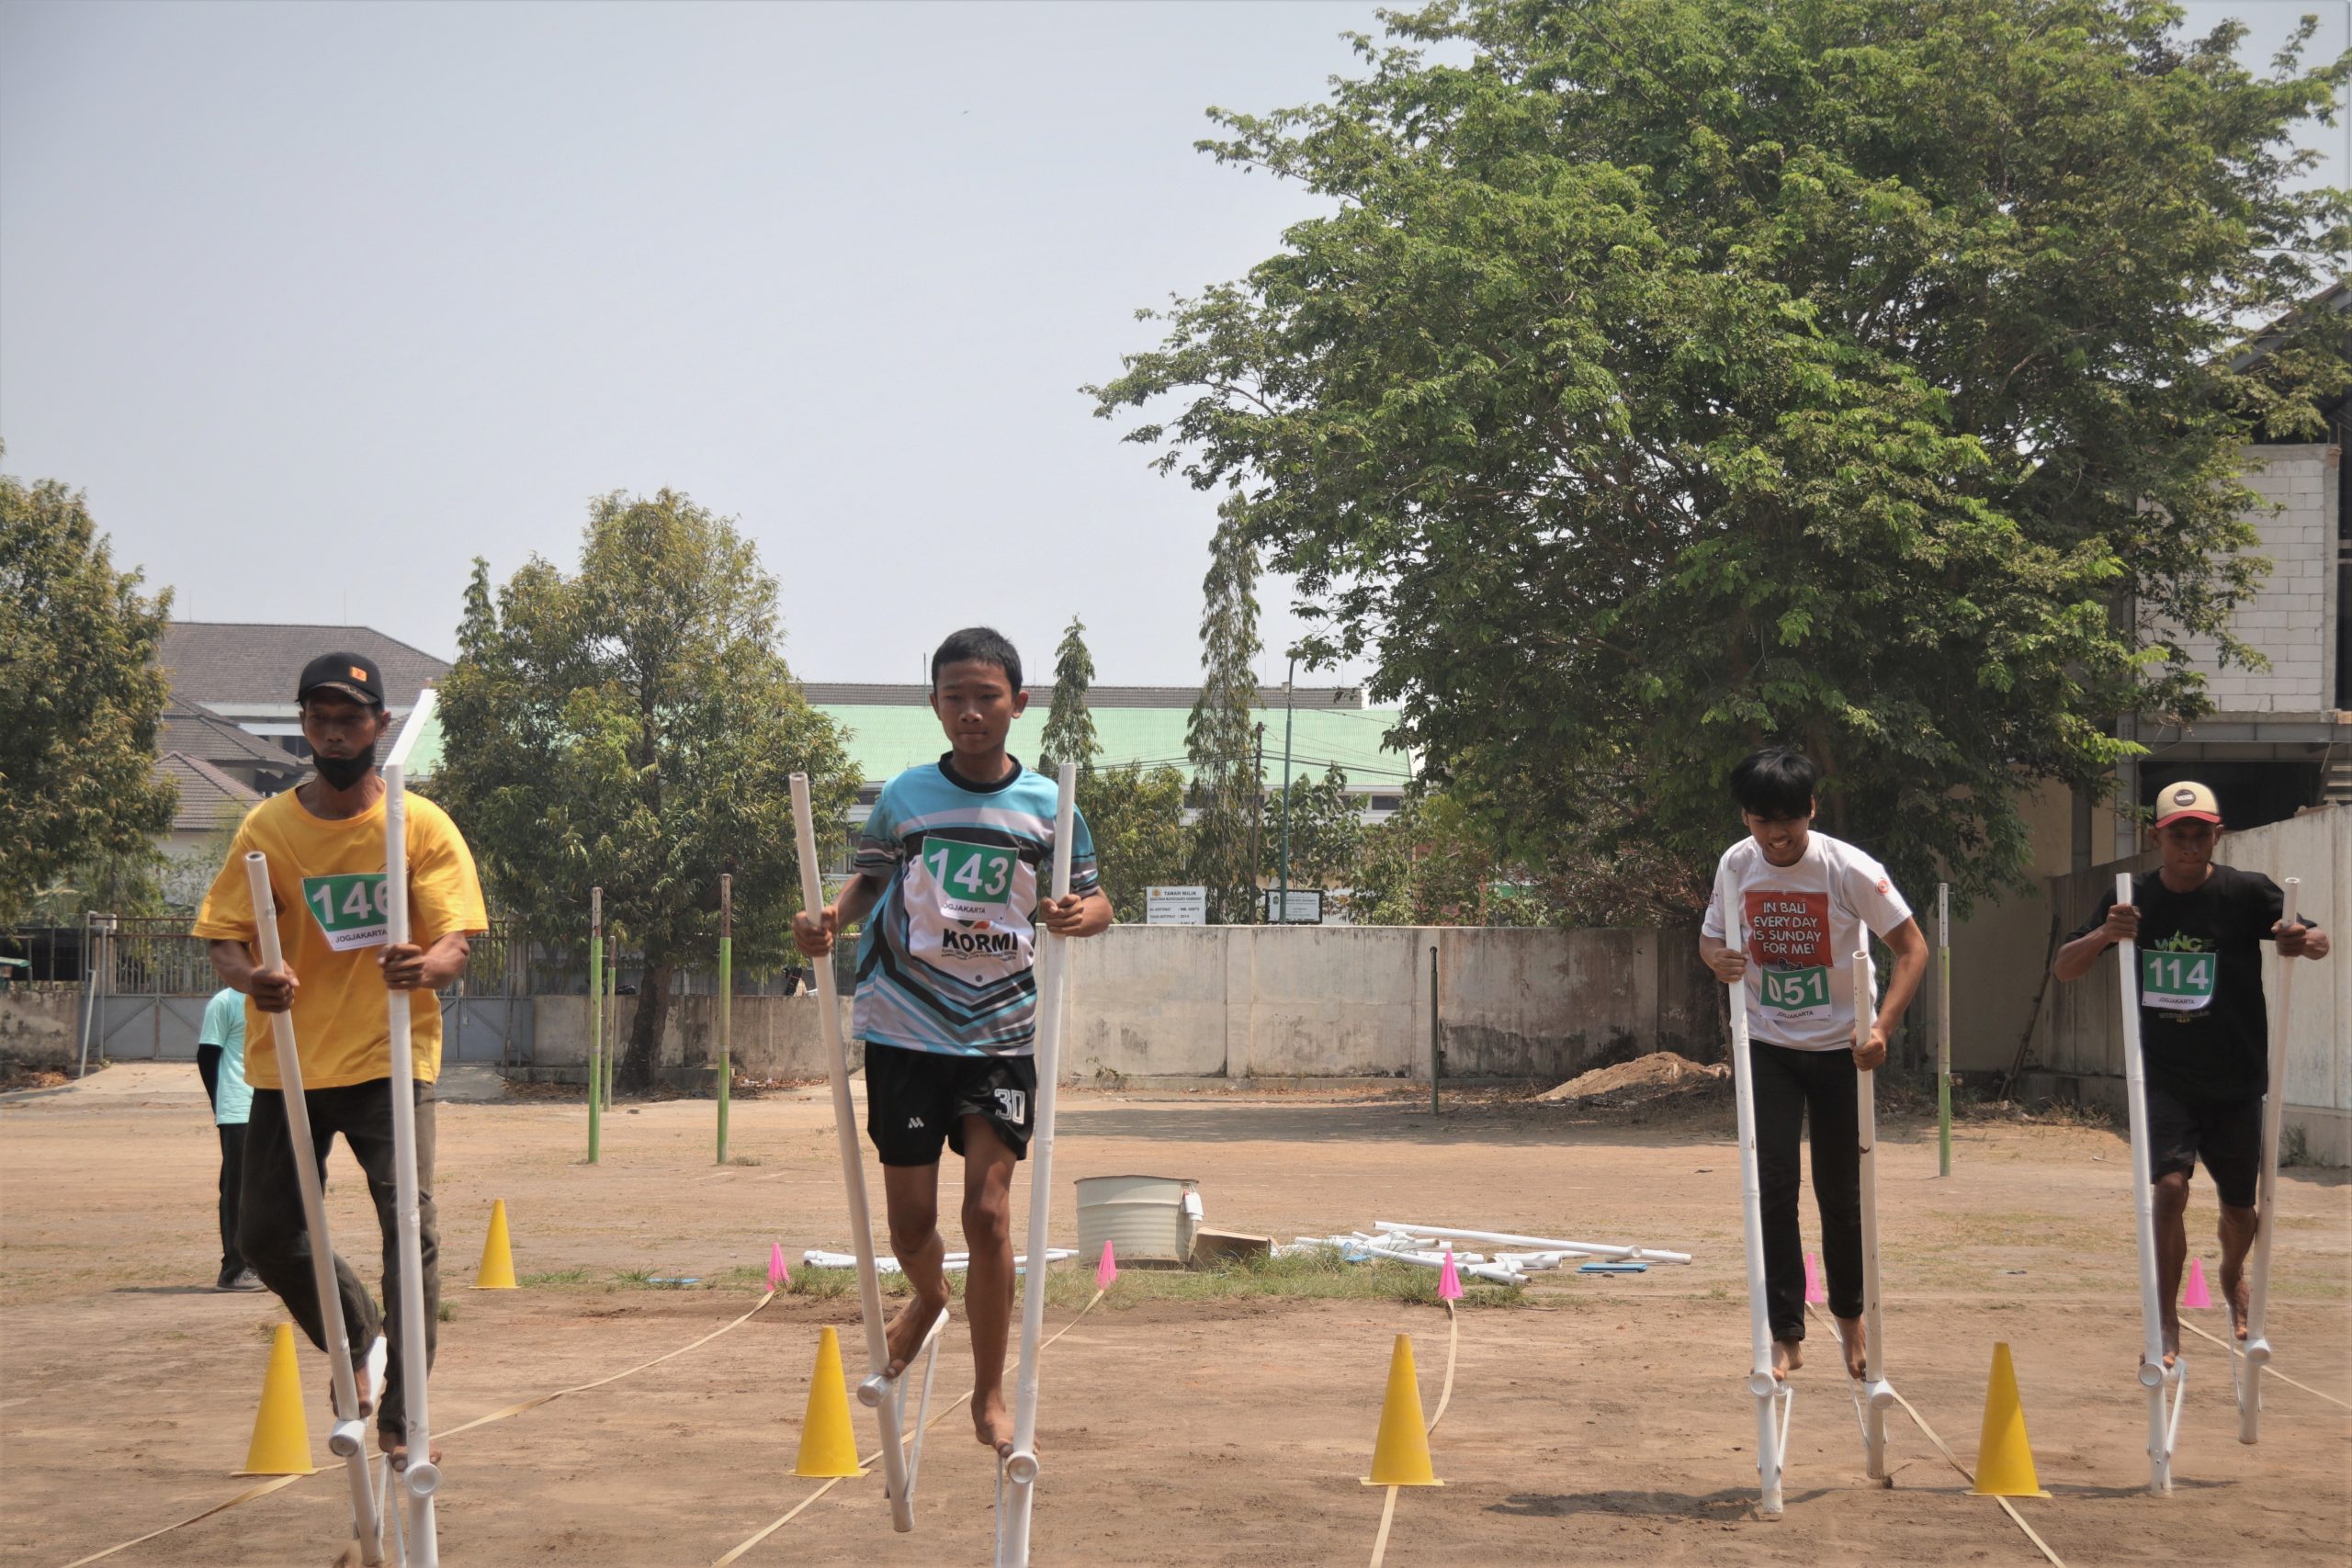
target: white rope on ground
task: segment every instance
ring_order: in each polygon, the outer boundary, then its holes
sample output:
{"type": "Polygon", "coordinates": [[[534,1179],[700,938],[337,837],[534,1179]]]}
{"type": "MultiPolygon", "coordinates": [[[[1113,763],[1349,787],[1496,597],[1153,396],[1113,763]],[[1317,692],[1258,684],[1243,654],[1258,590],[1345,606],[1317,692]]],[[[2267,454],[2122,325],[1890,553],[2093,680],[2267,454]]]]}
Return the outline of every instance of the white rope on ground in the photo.
{"type": "MultiPolygon", "coordinates": [[[[1890,1382],[1888,1386],[1895,1400],[1928,1440],[1973,1487],[1975,1482],[1974,1474],[1929,1426],[1917,1409],[1890,1382]]],[[[2007,1497],[1995,1496],[1995,1500],[2054,1568],[2066,1568],[2063,1561],[2032,1528],[2007,1497]]],[[[1839,1344],[1842,1358],[1843,1344],[1834,1321],[1822,1314],[1816,1306],[1808,1303],[1808,1309],[1816,1318],[1827,1324],[1832,1336],[1839,1344]]]]}
{"type": "MultiPolygon", "coordinates": [[[[776,1292],[770,1290],[748,1312],[702,1337],[625,1371],[588,1382],[560,1389],[496,1411],[436,1435],[436,1440],[448,1438],[480,1427],[517,1416],[564,1396],[600,1388],[686,1353],[741,1325],[773,1301],[776,1292]]],[[[307,1474],[278,1477],[250,1489],[187,1518],[67,1563],[64,1568],[79,1568],[196,1523],[309,1478],[307,1474]]]]}
{"type": "MultiPolygon", "coordinates": [[[[2276,1379],[2290,1386],[2344,1408],[2352,1409],[2352,1403],[2299,1382],[2270,1367],[2266,1366],[2260,1369],[2264,1374],[2276,1379]]],[[[2233,1358],[2243,1355],[2237,1347],[2193,1325],[2183,1322],[2183,1326],[2231,1352],[2233,1358]]]]}
{"type": "MultiPolygon", "coordinates": [[[[1440,1400],[1435,1412],[1426,1424],[1425,1431],[1433,1433],[1449,1405],[1454,1380],[1458,1337],[1458,1314],[1453,1302],[1448,1300],[1445,1304],[1449,1316],[1449,1343],[1440,1400]]],[[[1399,1487],[1391,1484],[1387,1488],[1381,1520],[1370,1559],[1369,1568],[1382,1568],[1393,1521],[1399,1487]]]]}
{"type": "MultiPolygon", "coordinates": [[[[853,1477],[831,1477],[791,1509],[714,1561],[710,1568],[726,1568],[787,1524],[843,1481],[853,1477]]],[[[1105,1297],[1107,1288],[1100,1288],[1073,1318],[1040,1346],[1040,1355],[1072,1329],[1105,1297]]],[[[929,1431],[971,1398],[969,1390],[951,1402],[919,1430],[929,1431]]],[[[881,1460],[879,1450],[859,1461],[861,1467],[870,1467],[881,1460]]],[[[902,1444],[917,1439],[919,1432],[902,1434],[902,1444]]]]}

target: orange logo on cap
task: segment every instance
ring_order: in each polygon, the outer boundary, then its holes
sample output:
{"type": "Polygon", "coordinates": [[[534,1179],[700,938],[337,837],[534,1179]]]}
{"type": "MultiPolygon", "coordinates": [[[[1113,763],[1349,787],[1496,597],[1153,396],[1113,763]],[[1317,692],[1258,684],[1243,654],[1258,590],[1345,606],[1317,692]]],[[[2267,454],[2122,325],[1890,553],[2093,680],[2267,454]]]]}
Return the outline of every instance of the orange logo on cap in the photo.
{"type": "Polygon", "coordinates": [[[349,672],[353,679],[364,682],[368,679],[368,673],[364,669],[355,666],[350,668],[349,672]]]}

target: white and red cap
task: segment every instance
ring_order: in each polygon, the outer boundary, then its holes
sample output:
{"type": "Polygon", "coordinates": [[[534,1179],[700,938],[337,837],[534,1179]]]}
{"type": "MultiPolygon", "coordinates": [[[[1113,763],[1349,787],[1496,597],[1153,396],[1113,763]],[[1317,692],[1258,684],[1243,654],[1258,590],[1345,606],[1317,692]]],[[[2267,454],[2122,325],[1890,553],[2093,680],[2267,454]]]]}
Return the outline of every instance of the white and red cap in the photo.
{"type": "Polygon", "coordinates": [[[2185,818],[2219,824],[2222,821],[2215,794],[2209,786],[2191,781],[2183,780],[2165,786],[2157,794],[2155,827],[2160,829],[2174,820],[2185,818]]]}

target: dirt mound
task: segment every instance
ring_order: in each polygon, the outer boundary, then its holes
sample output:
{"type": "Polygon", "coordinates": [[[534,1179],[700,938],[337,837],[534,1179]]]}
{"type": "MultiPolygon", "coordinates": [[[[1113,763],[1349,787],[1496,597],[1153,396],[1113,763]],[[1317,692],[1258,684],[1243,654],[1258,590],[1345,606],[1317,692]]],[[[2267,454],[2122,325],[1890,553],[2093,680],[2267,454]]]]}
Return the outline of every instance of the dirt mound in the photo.
{"type": "Polygon", "coordinates": [[[1574,1102],[1612,1107],[1635,1105],[1713,1088],[1729,1077],[1729,1066],[1696,1063],[1669,1051],[1661,1051],[1614,1066],[1594,1069],[1534,1097],[1541,1102],[1574,1102]]]}

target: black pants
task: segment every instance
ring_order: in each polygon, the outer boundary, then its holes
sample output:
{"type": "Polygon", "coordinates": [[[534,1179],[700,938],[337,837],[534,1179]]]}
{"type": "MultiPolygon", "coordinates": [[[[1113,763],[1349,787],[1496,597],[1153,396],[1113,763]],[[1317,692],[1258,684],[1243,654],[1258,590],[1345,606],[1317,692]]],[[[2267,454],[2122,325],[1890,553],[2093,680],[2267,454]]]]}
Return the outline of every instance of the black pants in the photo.
{"type": "MultiPolygon", "coordinates": [[[[387,1336],[390,1355],[387,1388],[376,1417],[379,1432],[402,1433],[405,1428],[396,1192],[389,1083],[377,1081],[306,1092],[311,1130],[322,1166],[333,1138],[339,1132],[364,1170],[379,1221],[381,1243],[383,1312],[342,1256],[334,1260],[344,1320],[355,1359],[362,1359],[378,1333],[387,1336]]],[[[248,1127],[239,1215],[239,1244],[246,1262],[280,1299],[314,1345],[325,1348],[324,1321],[313,1280],[311,1251],[281,1090],[255,1089],[248,1127]]],[[[435,1346],[439,1298],[437,1217],[432,1193],[435,1142],[435,1100],[432,1086],[419,1081],[415,1086],[415,1130],[421,1218],[421,1251],[428,1367],[435,1346]]]]}
{"type": "MultiPolygon", "coordinates": [[[[222,1251],[219,1280],[224,1284],[244,1269],[244,1263],[237,1245],[237,1214],[242,1178],[243,1151],[245,1130],[243,1124],[223,1124],[216,1126],[221,1153],[218,1184],[218,1222],[222,1251]]],[[[222,1046],[199,1043],[196,1059],[209,1105],[217,1117],[220,1066],[223,1056],[222,1046]]]]}
{"type": "Polygon", "coordinates": [[[1813,1184],[1822,1228],[1821,1252],[1831,1313],[1838,1317],[1859,1318],[1863,1309],[1857,1077],[1851,1049],[1807,1052],[1754,1040],[1751,1049],[1768,1315],[1775,1339],[1801,1342],[1805,1337],[1805,1273],[1799,1222],[1800,1128],[1810,1121],[1813,1184]]]}

